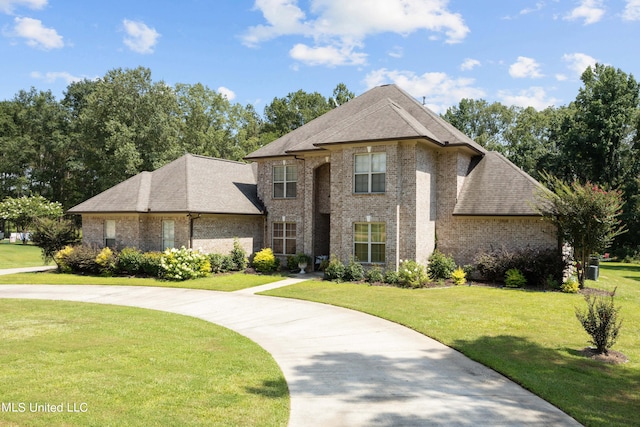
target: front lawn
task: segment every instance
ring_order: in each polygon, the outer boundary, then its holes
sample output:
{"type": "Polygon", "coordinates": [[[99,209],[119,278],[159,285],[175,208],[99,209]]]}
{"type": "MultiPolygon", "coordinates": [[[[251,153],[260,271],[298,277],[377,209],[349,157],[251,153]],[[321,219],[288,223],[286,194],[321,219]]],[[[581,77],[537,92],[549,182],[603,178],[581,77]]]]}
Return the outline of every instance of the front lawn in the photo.
{"type": "Polygon", "coordinates": [[[278,275],[259,275],[239,273],[214,275],[208,277],[183,281],[169,281],[152,278],[87,276],[68,274],[63,274],[53,271],[36,273],[22,273],[7,275],[0,275],[0,284],[48,284],[57,285],[61,284],[78,285],[107,285],[140,286],[168,287],[228,291],[233,291],[265,284],[284,279],[278,275]]]}
{"type": "Polygon", "coordinates": [[[42,259],[41,250],[39,247],[30,244],[24,245],[21,243],[9,243],[9,239],[0,239],[0,269],[16,268],[23,267],[31,267],[45,265],[42,259]]]}
{"type": "Polygon", "coordinates": [[[94,304],[52,301],[8,300],[0,300],[0,392],[3,408],[0,414],[0,424],[20,426],[72,426],[103,425],[152,426],[186,425],[197,426],[226,425],[285,426],[289,415],[289,393],[283,374],[271,356],[254,342],[232,331],[199,319],[151,310],[94,304]]]}
{"type": "Polygon", "coordinates": [[[588,281],[586,286],[612,290],[617,286],[616,302],[620,306],[623,323],[618,343],[612,348],[623,353],[631,360],[623,365],[608,365],[585,358],[579,352],[588,345],[588,338],[575,316],[575,307],[585,307],[582,295],[551,292],[547,293],[476,286],[414,290],[356,284],[310,281],[269,291],[263,294],[322,302],[366,312],[407,326],[433,338],[502,373],[555,405],[588,426],[623,426],[638,423],[640,402],[640,266],[617,263],[606,263],[601,266],[600,281],[588,281]]]}

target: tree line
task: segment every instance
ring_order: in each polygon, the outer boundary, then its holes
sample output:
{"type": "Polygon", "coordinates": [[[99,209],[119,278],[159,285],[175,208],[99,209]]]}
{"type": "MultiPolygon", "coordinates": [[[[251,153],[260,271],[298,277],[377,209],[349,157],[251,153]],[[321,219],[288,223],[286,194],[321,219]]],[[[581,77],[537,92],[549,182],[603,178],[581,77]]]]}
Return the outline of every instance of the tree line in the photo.
{"type": "Polygon", "coordinates": [[[0,202],[8,197],[39,195],[69,208],[142,171],[151,171],[187,153],[237,160],[267,143],[354,97],[344,84],[338,84],[331,97],[326,98],[318,93],[294,92],[282,98],[275,98],[266,108],[263,116],[257,113],[253,106],[230,102],[225,96],[201,84],[178,84],[170,86],[163,82],[153,80],[149,69],[140,67],[135,69],[116,69],[108,71],[104,77],[94,80],[83,80],[69,85],[59,102],[50,91],[22,90],[12,99],[0,102],[0,202]]]}
{"type": "MultiPolygon", "coordinates": [[[[301,90],[273,100],[260,115],[252,105],[234,104],[223,95],[201,84],[177,84],[173,86],[153,80],[149,69],[140,67],[135,69],[113,69],[97,80],[84,80],[70,84],[59,102],[50,91],[22,90],[13,99],[0,102],[0,198],[41,195],[68,208],[144,170],[153,170],[187,153],[239,160],[245,155],[353,98],[354,94],[342,83],[338,84],[331,95],[326,97],[317,92],[308,93],[301,90]]],[[[640,244],[640,140],[640,86],[633,76],[611,66],[598,64],[586,69],[581,77],[582,83],[575,100],[564,106],[550,107],[542,111],[465,98],[441,116],[486,148],[500,152],[533,177],[544,182],[546,173],[568,182],[589,182],[602,187],[623,190],[624,200],[622,219],[629,232],[617,237],[616,246],[636,250],[640,244]]]]}

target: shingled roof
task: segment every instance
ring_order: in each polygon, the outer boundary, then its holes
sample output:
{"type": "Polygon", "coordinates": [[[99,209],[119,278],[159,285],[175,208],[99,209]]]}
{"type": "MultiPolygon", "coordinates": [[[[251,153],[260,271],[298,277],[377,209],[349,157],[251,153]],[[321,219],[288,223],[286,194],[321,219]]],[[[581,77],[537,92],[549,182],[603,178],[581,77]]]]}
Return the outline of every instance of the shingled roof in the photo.
{"type": "Polygon", "coordinates": [[[421,104],[413,97],[395,85],[385,85],[374,88],[281,137],[267,145],[248,155],[246,159],[254,159],[292,155],[303,152],[322,150],[325,145],[350,142],[362,142],[395,139],[423,139],[441,146],[465,146],[483,155],[486,150],[433,112],[421,104]]]}
{"type": "Polygon", "coordinates": [[[257,195],[255,165],[226,160],[188,154],[152,172],[142,172],[78,205],[70,209],[69,213],[104,213],[147,212],[170,213],[175,212],[241,214],[260,214],[264,212],[257,195]]]}
{"type": "Polygon", "coordinates": [[[470,169],[459,195],[453,214],[458,215],[491,216],[537,216],[541,214],[535,209],[535,195],[543,186],[499,153],[491,151],[486,153],[483,157],[479,157],[471,163],[470,169]]]}

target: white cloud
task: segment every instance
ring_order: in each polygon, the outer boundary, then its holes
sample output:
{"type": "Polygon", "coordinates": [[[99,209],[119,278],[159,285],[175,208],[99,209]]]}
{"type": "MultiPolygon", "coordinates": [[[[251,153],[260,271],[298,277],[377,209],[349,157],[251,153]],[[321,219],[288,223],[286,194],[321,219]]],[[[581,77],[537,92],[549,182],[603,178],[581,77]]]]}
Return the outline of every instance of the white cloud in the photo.
{"type": "Polygon", "coordinates": [[[476,60],[477,59],[466,58],[462,64],[461,63],[460,69],[464,71],[469,70],[471,70],[476,67],[481,65],[480,61],[476,60]]]}
{"type": "Polygon", "coordinates": [[[235,99],[236,95],[232,90],[223,86],[220,86],[216,91],[228,99],[227,100],[231,101],[235,99]]]}
{"type": "Polygon", "coordinates": [[[498,91],[497,97],[501,99],[503,104],[517,106],[525,108],[528,107],[532,107],[538,110],[542,110],[546,108],[557,104],[559,100],[552,97],[548,97],[545,91],[542,87],[530,87],[530,88],[522,90],[515,94],[510,91],[504,90],[498,91]]]}
{"type": "Polygon", "coordinates": [[[567,63],[567,67],[571,70],[574,78],[579,78],[588,66],[594,66],[598,61],[594,58],[588,55],[581,53],[563,54],[562,60],[567,63]]]}
{"type": "Polygon", "coordinates": [[[30,9],[36,10],[44,8],[47,4],[49,0],[0,0],[0,11],[8,14],[12,14],[15,9],[19,7],[24,6],[30,9]]]}
{"type": "Polygon", "coordinates": [[[516,62],[512,64],[509,68],[509,73],[512,77],[517,78],[539,78],[544,76],[540,71],[540,65],[532,58],[525,57],[523,56],[519,56],[516,62]]]}
{"type": "Polygon", "coordinates": [[[632,21],[636,21],[640,20],[640,0],[627,0],[625,8],[622,15],[623,20],[632,21]]]}
{"type": "Polygon", "coordinates": [[[75,76],[67,72],[47,72],[43,74],[39,72],[30,73],[31,77],[40,80],[42,80],[48,83],[52,83],[60,79],[64,81],[69,84],[79,81],[83,79],[82,77],[75,76]]]}
{"type": "Polygon", "coordinates": [[[394,58],[402,58],[404,55],[404,51],[403,47],[399,46],[394,46],[394,47],[390,52],[389,50],[388,55],[394,58]]]}
{"type": "Polygon", "coordinates": [[[58,34],[55,29],[44,27],[40,20],[25,17],[25,18],[16,17],[14,21],[15,23],[14,31],[16,36],[25,38],[27,45],[47,50],[58,48],[62,48],[64,46],[63,37],[58,34]]]}
{"type": "Polygon", "coordinates": [[[419,76],[410,71],[388,70],[384,68],[370,72],[365,78],[365,83],[368,88],[390,83],[394,83],[418,99],[425,97],[425,104],[436,113],[443,113],[448,108],[459,103],[460,99],[467,98],[477,99],[484,97],[485,93],[482,89],[472,86],[476,80],[468,78],[452,78],[445,73],[437,72],[425,73],[419,76]]]}
{"type": "Polygon", "coordinates": [[[160,34],[153,28],[148,27],[145,23],[138,21],[133,21],[126,19],[123,20],[124,29],[127,35],[124,39],[125,45],[135,52],[143,54],[148,54],[153,53],[154,47],[157,43],[160,34]]]}
{"type": "Polygon", "coordinates": [[[602,6],[602,0],[581,0],[579,6],[575,8],[563,18],[566,20],[584,20],[584,25],[587,25],[595,23],[601,20],[606,10],[602,6]]]}
{"type": "MultiPolygon", "coordinates": [[[[246,46],[254,47],[265,41],[285,35],[301,36],[313,39],[314,47],[298,43],[290,52],[300,56],[321,57],[328,55],[327,50],[334,50],[332,57],[338,52],[351,51],[354,46],[361,46],[368,36],[384,33],[394,33],[404,35],[423,30],[445,37],[446,43],[457,43],[462,41],[470,31],[460,14],[454,13],[447,9],[448,0],[311,0],[308,14],[300,8],[297,0],[256,0],[254,9],[261,11],[267,24],[250,27],[241,38],[246,46]]],[[[308,61],[317,65],[333,65],[337,62],[344,64],[361,64],[363,53],[355,53],[356,57],[342,53],[342,61],[326,60],[308,61]]]]}
{"type": "Polygon", "coordinates": [[[352,47],[346,46],[333,46],[311,47],[299,43],[292,48],[289,53],[292,58],[311,66],[320,65],[325,65],[331,67],[343,65],[360,65],[365,63],[367,55],[363,53],[354,52],[352,47]]]}

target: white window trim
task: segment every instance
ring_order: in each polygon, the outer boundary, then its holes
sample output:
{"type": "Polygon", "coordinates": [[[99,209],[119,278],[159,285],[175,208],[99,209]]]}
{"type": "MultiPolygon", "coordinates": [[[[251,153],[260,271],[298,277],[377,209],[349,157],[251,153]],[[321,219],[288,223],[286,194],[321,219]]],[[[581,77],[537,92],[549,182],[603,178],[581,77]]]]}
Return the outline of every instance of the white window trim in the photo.
{"type": "Polygon", "coordinates": [[[167,249],[168,248],[174,248],[175,246],[175,221],[173,220],[162,220],[162,247],[163,251],[167,249]],[[165,224],[170,224],[168,223],[172,223],[173,227],[173,231],[170,239],[165,237],[165,224]],[[168,245],[169,242],[171,242],[171,245],[168,245]]]}
{"type": "Polygon", "coordinates": [[[117,236],[116,227],[116,220],[109,219],[104,221],[104,243],[105,247],[115,247],[116,241],[116,234],[117,236]],[[111,239],[114,242],[111,244],[109,244],[111,239]],[[110,228],[114,232],[110,234],[110,228]]]}
{"type": "Polygon", "coordinates": [[[272,175],[273,179],[273,197],[278,199],[293,198],[297,197],[297,165],[277,165],[273,167],[272,175]],[[296,172],[296,180],[287,180],[287,170],[292,167],[296,172]],[[296,183],[296,194],[292,196],[288,195],[287,192],[288,184],[296,183]],[[275,196],[275,184],[283,184],[283,196],[275,196]],[[276,180],[275,176],[276,174],[275,172],[276,168],[283,168],[283,180],[276,180]]]}
{"type": "Polygon", "coordinates": [[[367,244],[367,260],[358,259],[359,263],[374,264],[384,264],[386,261],[386,247],[387,243],[386,236],[386,223],[382,222],[355,222],[353,225],[353,251],[354,258],[356,255],[356,244],[367,244]],[[372,229],[371,225],[385,225],[385,238],[384,242],[372,242],[372,229]],[[374,245],[380,246],[380,245],[384,246],[384,261],[371,261],[372,249],[374,245]],[[356,241],[356,225],[367,225],[367,241],[356,241]]]}
{"type": "Polygon", "coordinates": [[[295,251],[291,253],[287,253],[287,240],[292,240],[296,241],[296,249],[297,247],[297,239],[298,235],[297,228],[297,223],[292,221],[275,221],[272,225],[272,246],[275,246],[274,243],[275,240],[282,240],[283,253],[273,251],[275,255],[295,255],[295,251]],[[295,238],[287,237],[287,225],[291,224],[295,225],[296,230],[295,233],[296,233],[295,238]],[[283,237],[275,237],[275,224],[283,224],[283,237]]]}
{"type": "Polygon", "coordinates": [[[354,155],[353,168],[353,192],[356,194],[384,194],[386,191],[386,152],[373,152],[371,153],[359,153],[354,155]],[[385,165],[384,172],[372,172],[373,155],[379,155],[382,154],[385,156],[385,165]],[[375,175],[384,174],[384,191],[372,191],[372,177],[375,173],[375,175]],[[356,172],[356,158],[360,156],[363,157],[368,157],[368,172],[356,172]],[[357,191],[356,186],[356,175],[367,175],[367,191],[357,191]]]}

